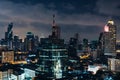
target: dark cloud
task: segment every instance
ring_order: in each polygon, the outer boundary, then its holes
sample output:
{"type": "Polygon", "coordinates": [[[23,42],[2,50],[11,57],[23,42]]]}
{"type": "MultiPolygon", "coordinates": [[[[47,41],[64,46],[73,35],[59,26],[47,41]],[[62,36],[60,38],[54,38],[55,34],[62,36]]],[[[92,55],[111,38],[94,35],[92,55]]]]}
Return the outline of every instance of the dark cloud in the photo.
{"type": "MultiPolygon", "coordinates": [[[[118,26],[119,24],[119,18],[115,17],[118,16],[120,7],[118,2],[120,1],[116,0],[116,2],[112,0],[109,1],[105,0],[74,0],[76,1],[70,0],[1,0],[0,3],[0,26],[2,26],[4,27],[0,27],[0,33],[3,34],[4,34],[3,29],[6,30],[9,23],[12,22],[14,23],[14,29],[13,27],[14,33],[24,38],[26,34],[26,32],[30,31],[39,36],[43,36],[47,37],[50,33],[51,35],[52,15],[55,14],[56,14],[56,24],[60,26],[62,31],[62,37],[66,39],[67,39],[73,35],[77,32],[80,33],[81,37],[83,38],[85,37],[93,40],[94,39],[98,38],[99,34],[102,30],[104,26],[107,22],[109,15],[113,16],[113,20],[114,18],[117,24],[118,26]]],[[[0,35],[0,37],[4,37],[4,35],[0,35]]]]}
{"type": "Polygon", "coordinates": [[[48,32],[50,32],[52,27],[53,26],[49,24],[37,23],[39,22],[34,22],[30,24],[32,26],[37,29],[41,31],[48,32]]]}
{"type": "Polygon", "coordinates": [[[99,13],[104,14],[110,16],[120,16],[120,0],[98,0],[98,2],[96,3],[98,10],[99,13]]]}
{"type": "Polygon", "coordinates": [[[102,31],[102,27],[95,26],[91,26],[79,25],[73,25],[75,24],[71,25],[63,25],[61,24],[62,31],[65,32],[67,32],[65,31],[76,33],[74,32],[82,33],[86,33],[87,31],[88,34],[100,32],[102,31]]]}
{"type": "Polygon", "coordinates": [[[61,23],[61,30],[63,38],[67,39],[66,36],[70,38],[71,37],[76,33],[79,33],[82,38],[87,37],[85,38],[90,38],[91,37],[92,38],[96,38],[94,39],[98,38],[100,32],[103,30],[102,27],[96,26],[92,26],[78,25],[73,25],[75,24],[71,25],[62,25],[61,23]],[[96,33],[97,33],[97,34],[96,35],[96,33]],[[96,36],[97,37],[95,37],[95,36],[96,36]]]}

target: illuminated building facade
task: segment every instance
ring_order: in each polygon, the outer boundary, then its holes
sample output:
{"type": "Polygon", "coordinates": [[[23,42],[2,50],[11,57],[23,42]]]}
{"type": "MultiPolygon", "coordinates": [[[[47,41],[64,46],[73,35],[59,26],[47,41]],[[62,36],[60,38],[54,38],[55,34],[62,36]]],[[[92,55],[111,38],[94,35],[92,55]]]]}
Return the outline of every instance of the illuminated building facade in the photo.
{"type": "Polygon", "coordinates": [[[2,54],[2,63],[10,63],[14,62],[14,52],[12,51],[3,51],[2,54]]]}
{"type": "Polygon", "coordinates": [[[43,38],[45,39],[41,39],[41,43],[42,47],[41,52],[39,58],[40,56],[39,60],[40,58],[40,71],[47,73],[49,75],[46,77],[51,78],[56,78],[54,79],[59,78],[63,78],[65,75],[66,70],[67,72],[67,65],[65,64],[67,60],[68,55],[67,53],[67,49],[65,48],[64,41],[61,39],[43,38]]]}
{"type": "Polygon", "coordinates": [[[7,80],[8,78],[8,71],[6,70],[0,70],[0,80],[7,80]]]}
{"type": "Polygon", "coordinates": [[[114,21],[110,20],[109,20],[107,24],[107,26],[106,24],[104,30],[106,31],[103,33],[104,37],[104,55],[112,56],[116,56],[116,26],[114,25],[114,21]]]}
{"type": "Polygon", "coordinates": [[[120,59],[108,58],[108,69],[112,71],[120,71],[120,59]]]}
{"type": "MultiPolygon", "coordinates": [[[[46,73],[44,74],[47,75],[47,78],[56,79],[64,78],[66,74],[67,69],[67,65],[66,64],[68,56],[67,51],[67,49],[65,47],[64,41],[63,39],[59,39],[60,37],[60,33],[57,32],[59,31],[56,25],[55,26],[55,22],[53,18],[52,36],[51,34],[49,37],[50,38],[41,38],[41,43],[40,41],[41,48],[39,58],[39,71],[46,73]]],[[[52,17],[54,18],[54,16],[52,17]]]]}
{"type": "Polygon", "coordinates": [[[24,40],[24,51],[32,52],[36,52],[39,44],[39,37],[35,35],[31,32],[27,32],[26,37],[24,40]]]}

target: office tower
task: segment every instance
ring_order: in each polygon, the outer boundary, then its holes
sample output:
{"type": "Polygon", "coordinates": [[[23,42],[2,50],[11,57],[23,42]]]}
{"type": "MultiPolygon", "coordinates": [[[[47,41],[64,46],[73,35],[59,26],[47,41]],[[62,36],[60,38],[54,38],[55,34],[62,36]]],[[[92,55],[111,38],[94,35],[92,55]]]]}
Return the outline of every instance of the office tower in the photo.
{"type": "MultiPolygon", "coordinates": [[[[65,74],[67,71],[67,63],[66,65],[67,61],[67,58],[68,56],[66,47],[64,43],[64,40],[63,39],[59,39],[60,37],[58,35],[56,29],[57,31],[57,26],[55,26],[55,23],[53,19],[52,35],[50,36],[48,37],[50,38],[42,38],[40,41],[40,47],[41,45],[40,49],[39,62],[39,64],[37,65],[41,66],[37,69],[40,71],[46,74],[43,74],[47,77],[45,78],[54,79],[58,79],[66,77],[66,74],[65,74]]],[[[59,34],[60,36],[60,33],[59,34]]]]}
{"type": "Polygon", "coordinates": [[[13,33],[12,29],[13,27],[13,23],[11,23],[8,25],[7,32],[5,32],[5,38],[6,44],[10,50],[11,48],[12,50],[13,44],[12,43],[13,37],[13,33]]]}
{"type": "Polygon", "coordinates": [[[74,37],[71,37],[68,44],[68,56],[73,58],[77,57],[77,53],[79,53],[79,34],[77,33],[75,33],[74,37]]]}
{"type": "Polygon", "coordinates": [[[18,36],[14,36],[13,43],[13,50],[16,51],[21,51],[22,49],[21,50],[22,46],[21,48],[22,40],[18,38],[20,37],[18,36]]]}
{"type": "Polygon", "coordinates": [[[34,47],[34,34],[31,32],[27,32],[26,37],[24,41],[24,45],[25,51],[33,51],[34,47]]]}
{"type": "Polygon", "coordinates": [[[72,37],[73,38],[70,38],[68,46],[68,56],[74,58],[72,57],[77,57],[77,49],[78,45],[77,44],[77,39],[72,37]]]}
{"type": "Polygon", "coordinates": [[[104,29],[105,31],[103,35],[104,35],[104,55],[111,56],[116,56],[116,26],[114,25],[114,21],[110,20],[109,20],[107,24],[105,25],[104,29]]]}
{"type": "Polygon", "coordinates": [[[96,40],[94,40],[90,42],[90,48],[92,51],[96,50],[98,45],[98,41],[96,40]]]}
{"type": "Polygon", "coordinates": [[[35,45],[34,49],[35,53],[38,49],[39,47],[39,38],[40,37],[36,36],[34,38],[34,47],[35,45]]]}
{"type": "Polygon", "coordinates": [[[64,44],[64,40],[60,39],[48,38],[42,38],[41,41],[41,51],[39,57],[39,70],[47,74],[44,75],[47,75],[47,78],[56,79],[60,78],[64,78],[66,74],[65,74],[67,70],[67,64],[66,66],[68,54],[67,53],[67,49],[66,49],[64,44]]]}
{"type": "Polygon", "coordinates": [[[83,52],[88,53],[89,46],[88,43],[88,39],[85,39],[84,37],[83,42],[83,52]]]}
{"type": "Polygon", "coordinates": [[[78,49],[79,43],[80,42],[79,38],[80,40],[79,33],[75,33],[74,37],[77,41],[76,42],[76,49],[78,49]]]}
{"type": "Polygon", "coordinates": [[[10,23],[8,26],[7,31],[5,34],[5,39],[12,40],[13,36],[13,30],[12,32],[13,24],[14,23],[10,23]]]}
{"type": "Polygon", "coordinates": [[[97,49],[97,57],[100,58],[100,56],[104,55],[103,51],[104,49],[103,50],[104,47],[103,46],[104,42],[103,44],[104,41],[103,36],[104,32],[101,32],[99,36],[97,49]]]}

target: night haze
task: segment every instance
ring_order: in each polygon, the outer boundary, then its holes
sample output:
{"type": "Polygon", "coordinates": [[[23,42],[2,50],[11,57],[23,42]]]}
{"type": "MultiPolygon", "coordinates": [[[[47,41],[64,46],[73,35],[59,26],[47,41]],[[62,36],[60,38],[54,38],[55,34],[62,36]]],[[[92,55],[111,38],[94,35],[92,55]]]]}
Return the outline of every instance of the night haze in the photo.
{"type": "Polygon", "coordinates": [[[14,34],[19,36],[23,39],[28,31],[32,32],[40,37],[46,37],[51,33],[52,21],[52,15],[54,14],[56,15],[55,20],[56,20],[56,24],[61,27],[61,36],[63,39],[67,39],[67,40],[76,33],[78,33],[80,34],[80,38],[87,38],[91,40],[98,39],[100,32],[104,31],[104,27],[109,19],[112,18],[114,21],[118,31],[117,32],[117,38],[118,40],[120,35],[119,30],[120,20],[119,16],[120,12],[120,1],[118,0],[74,0],[76,1],[70,0],[1,0],[0,3],[0,38],[4,38],[4,32],[6,31],[7,27],[7,25],[11,22],[13,22],[13,32],[14,34]]]}
{"type": "Polygon", "coordinates": [[[0,0],[0,80],[119,80],[120,78],[120,20],[120,0],[0,0]]]}

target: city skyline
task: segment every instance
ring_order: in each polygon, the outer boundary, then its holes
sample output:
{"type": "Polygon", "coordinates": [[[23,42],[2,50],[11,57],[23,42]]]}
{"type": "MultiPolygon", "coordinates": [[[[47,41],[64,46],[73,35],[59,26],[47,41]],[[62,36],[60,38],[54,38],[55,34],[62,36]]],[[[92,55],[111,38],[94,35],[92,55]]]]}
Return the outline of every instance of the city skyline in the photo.
{"type": "Polygon", "coordinates": [[[98,39],[100,32],[104,31],[104,27],[107,23],[107,21],[111,18],[114,20],[115,24],[117,27],[117,39],[120,39],[119,36],[120,36],[119,27],[120,23],[119,22],[119,16],[120,10],[119,12],[120,6],[120,1],[118,0],[105,0],[107,1],[101,0],[85,0],[87,1],[82,0],[78,1],[80,0],[73,1],[73,0],[66,1],[68,0],[57,0],[59,1],[53,0],[45,0],[47,1],[41,0],[1,0],[0,7],[0,31],[0,38],[4,38],[4,32],[6,32],[8,24],[11,22],[13,22],[13,32],[14,34],[19,36],[22,38],[24,38],[27,32],[32,32],[40,37],[44,37],[42,36],[48,37],[49,34],[51,34],[52,22],[52,15],[55,14],[56,16],[55,21],[56,19],[56,24],[61,27],[61,37],[65,39],[67,38],[68,39],[76,33],[76,32],[79,33],[81,38],[87,38],[91,40],[98,39]]]}

